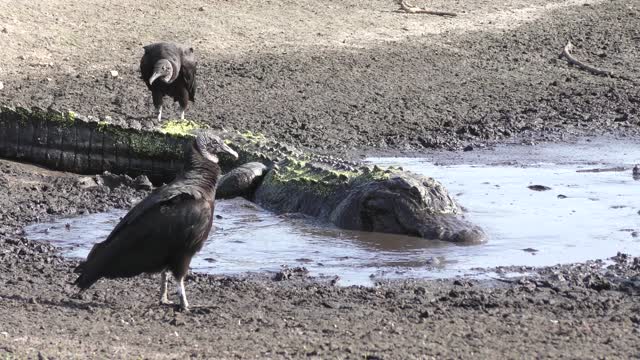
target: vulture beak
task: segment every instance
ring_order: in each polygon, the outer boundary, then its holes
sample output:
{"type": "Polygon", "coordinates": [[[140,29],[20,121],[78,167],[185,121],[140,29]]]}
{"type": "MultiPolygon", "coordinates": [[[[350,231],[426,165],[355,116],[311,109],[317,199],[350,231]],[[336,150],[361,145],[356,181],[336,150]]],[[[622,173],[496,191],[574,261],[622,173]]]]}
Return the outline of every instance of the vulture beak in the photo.
{"type": "Polygon", "coordinates": [[[237,160],[239,156],[238,156],[237,152],[227,145],[223,143],[222,145],[221,143],[221,151],[226,153],[232,156],[233,158],[237,160]]]}
{"type": "Polygon", "coordinates": [[[150,76],[149,83],[152,84],[154,84],[152,83],[163,74],[157,72],[156,73],[155,71],[151,77],[150,76]]]}

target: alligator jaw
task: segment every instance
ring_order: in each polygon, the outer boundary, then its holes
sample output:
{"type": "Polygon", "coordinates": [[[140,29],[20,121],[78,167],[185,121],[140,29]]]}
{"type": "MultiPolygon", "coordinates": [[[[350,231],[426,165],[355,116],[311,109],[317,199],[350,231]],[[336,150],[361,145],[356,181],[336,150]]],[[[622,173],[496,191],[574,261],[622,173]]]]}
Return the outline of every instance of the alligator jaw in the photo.
{"type": "Polygon", "coordinates": [[[487,242],[487,236],[483,230],[478,226],[472,224],[459,215],[449,214],[440,214],[431,221],[427,221],[422,223],[418,230],[419,235],[424,238],[451,242],[462,245],[470,245],[481,244],[487,242]]]}

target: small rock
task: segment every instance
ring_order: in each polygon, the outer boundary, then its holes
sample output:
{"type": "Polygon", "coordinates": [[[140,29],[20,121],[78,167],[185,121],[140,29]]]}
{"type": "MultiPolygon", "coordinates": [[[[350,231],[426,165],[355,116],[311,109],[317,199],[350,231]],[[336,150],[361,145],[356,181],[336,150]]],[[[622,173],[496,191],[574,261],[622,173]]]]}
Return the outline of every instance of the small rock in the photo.
{"type": "Polygon", "coordinates": [[[198,8],[198,11],[205,11],[205,7],[203,6],[202,6],[198,8]]]}
{"type": "Polygon", "coordinates": [[[561,199],[566,199],[567,197],[566,195],[560,194],[556,196],[558,197],[556,198],[561,199]]]}
{"type": "Polygon", "coordinates": [[[216,215],[216,219],[223,219],[223,217],[221,215],[217,214],[216,215]]]}
{"type": "Polygon", "coordinates": [[[551,190],[551,188],[547,186],[541,185],[531,185],[527,187],[530,188],[528,189],[535,191],[546,191],[551,190]]]}
{"type": "Polygon", "coordinates": [[[475,150],[473,149],[475,148],[471,145],[467,145],[467,146],[463,148],[463,151],[467,152],[475,150]]]}
{"type": "Polygon", "coordinates": [[[111,70],[110,73],[111,77],[115,78],[119,76],[119,75],[118,71],[115,70],[111,70]]]}
{"type": "Polygon", "coordinates": [[[134,180],[133,184],[135,189],[149,191],[153,189],[153,185],[146,175],[138,175],[134,180]]]}
{"type": "Polygon", "coordinates": [[[417,295],[425,295],[427,292],[426,288],[421,286],[419,286],[414,289],[414,294],[417,295]]]}
{"type": "Polygon", "coordinates": [[[142,124],[137,120],[132,120],[130,124],[131,129],[140,130],[142,129],[142,124]]]}
{"type": "Polygon", "coordinates": [[[632,237],[636,238],[640,237],[640,232],[636,231],[633,231],[631,234],[632,237]]]}
{"type": "Polygon", "coordinates": [[[528,252],[534,254],[538,252],[539,250],[532,248],[526,248],[521,250],[524,250],[522,251],[528,252]]]}
{"type": "Polygon", "coordinates": [[[169,323],[170,325],[175,326],[183,326],[185,325],[185,321],[183,317],[176,314],[176,315],[169,323]]]}
{"type": "Polygon", "coordinates": [[[0,81],[0,90],[3,90],[4,87],[3,82],[0,81]]]}
{"type": "Polygon", "coordinates": [[[321,304],[323,307],[331,309],[338,308],[339,306],[331,302],[327,301],[322,301],[321,304]]]}
{"type": "Polygon", "coordinates": [[[98,185],[94,179],[95,178],[89,177],[82,177],[77,180],[77,182],[78,186],[82,189],[85,189],[98,186],[98,185]]]}
{"type": "Polygon", "coordinates": [[[8,34],[8,29],[5,27],[3,27],[1,31],[1,32],[6,34],[7,32],[8,34]]]}
{"type": "Polygon", "coordinates": [[[309,271],[304,267],[300,267],[290,268],[286,266],[283,266],[283,269],[275,275],[274,280],[277,281],[281,281],[290,279],[295,276],[300,277],[305,277],[308,273],[309,271]]]}

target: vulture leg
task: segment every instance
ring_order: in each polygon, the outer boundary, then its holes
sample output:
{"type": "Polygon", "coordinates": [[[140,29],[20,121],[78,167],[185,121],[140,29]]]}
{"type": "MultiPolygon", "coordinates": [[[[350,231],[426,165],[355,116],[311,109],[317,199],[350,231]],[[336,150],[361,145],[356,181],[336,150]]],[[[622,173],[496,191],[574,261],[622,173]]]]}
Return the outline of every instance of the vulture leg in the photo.
{"type": "Polygon", "coordinates": [[[184,277],[180,277],[179,281],[178,282],[178,292],[180,296],[180,307],[184,310],[188,310],[189,307],[188,302],[186,298],[186,294],[184,286],[184,277]]]}
{"type": "Polygon", "coordinates": [[[153,103],[158,113],[158,121],[161,121],[162,115],[163,97],[163,93],[159,91],[155,90],[152,92],[153,102],[153,103]]]}
{"type": "Polygon", "coordinates": [[[168,279],[167,272],[166,270],[161,273],[161,279],[160,304],[173,304],[173,302],[168,300],[167,288],[168,284],[168,279]]]}
{"type": "Polygon", "coordinates": [[[185,120],[184,119],[185,112],[188,106],[189,96],[188,92],[187,90],[183,88],[180,93],[178,100],[180,107],[181,111],[181,115],[180,116],[181,120],[185,120]]]}

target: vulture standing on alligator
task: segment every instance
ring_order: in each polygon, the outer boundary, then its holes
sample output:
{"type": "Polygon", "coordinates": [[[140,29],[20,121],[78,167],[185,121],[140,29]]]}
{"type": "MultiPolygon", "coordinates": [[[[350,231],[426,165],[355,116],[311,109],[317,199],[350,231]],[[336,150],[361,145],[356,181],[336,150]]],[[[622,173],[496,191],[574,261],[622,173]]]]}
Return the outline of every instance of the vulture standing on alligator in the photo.
{"type": "Polygon", "coordinates": [[[193,48],[188,48],[170,43],[161,42],[148,45],[143,48],[145,52],[141,59],[140,66],[141,77],[152,92],[153,103],[158,113],[158,121],[161,121],[162,117],[163,98],[165,95],[173,97],[174,101],[178,101],[181,108],[181,114],[180,118],[184,121],[184,114],[187,108],[189,101],[194,101],[196,86],[196,69],[197,63],[193,52],[193,48]]]}
{"type": "Polygon", "coordinates": [[[202,247],[211,229],[214,210],[215,191],[220,174],[217,154],[226,153],[237,159],[238,154],[228,146],[218,137],[202,131],[192,143],[183,172],[170,183],[157,189],[130,210],[114,229],[105,241],[94,245],[86,260],[76,268],[75,272],[81,274],[74,283],[84,291],[101,278],[133,277],[142,273],[162,273],[160,303],[169,304],[167,296],[167,274],[170,270],[178,283],[181,307],[186,310],[188,305],[184,288],[184,279],[188,271],[191,259],[202,247]]]}

